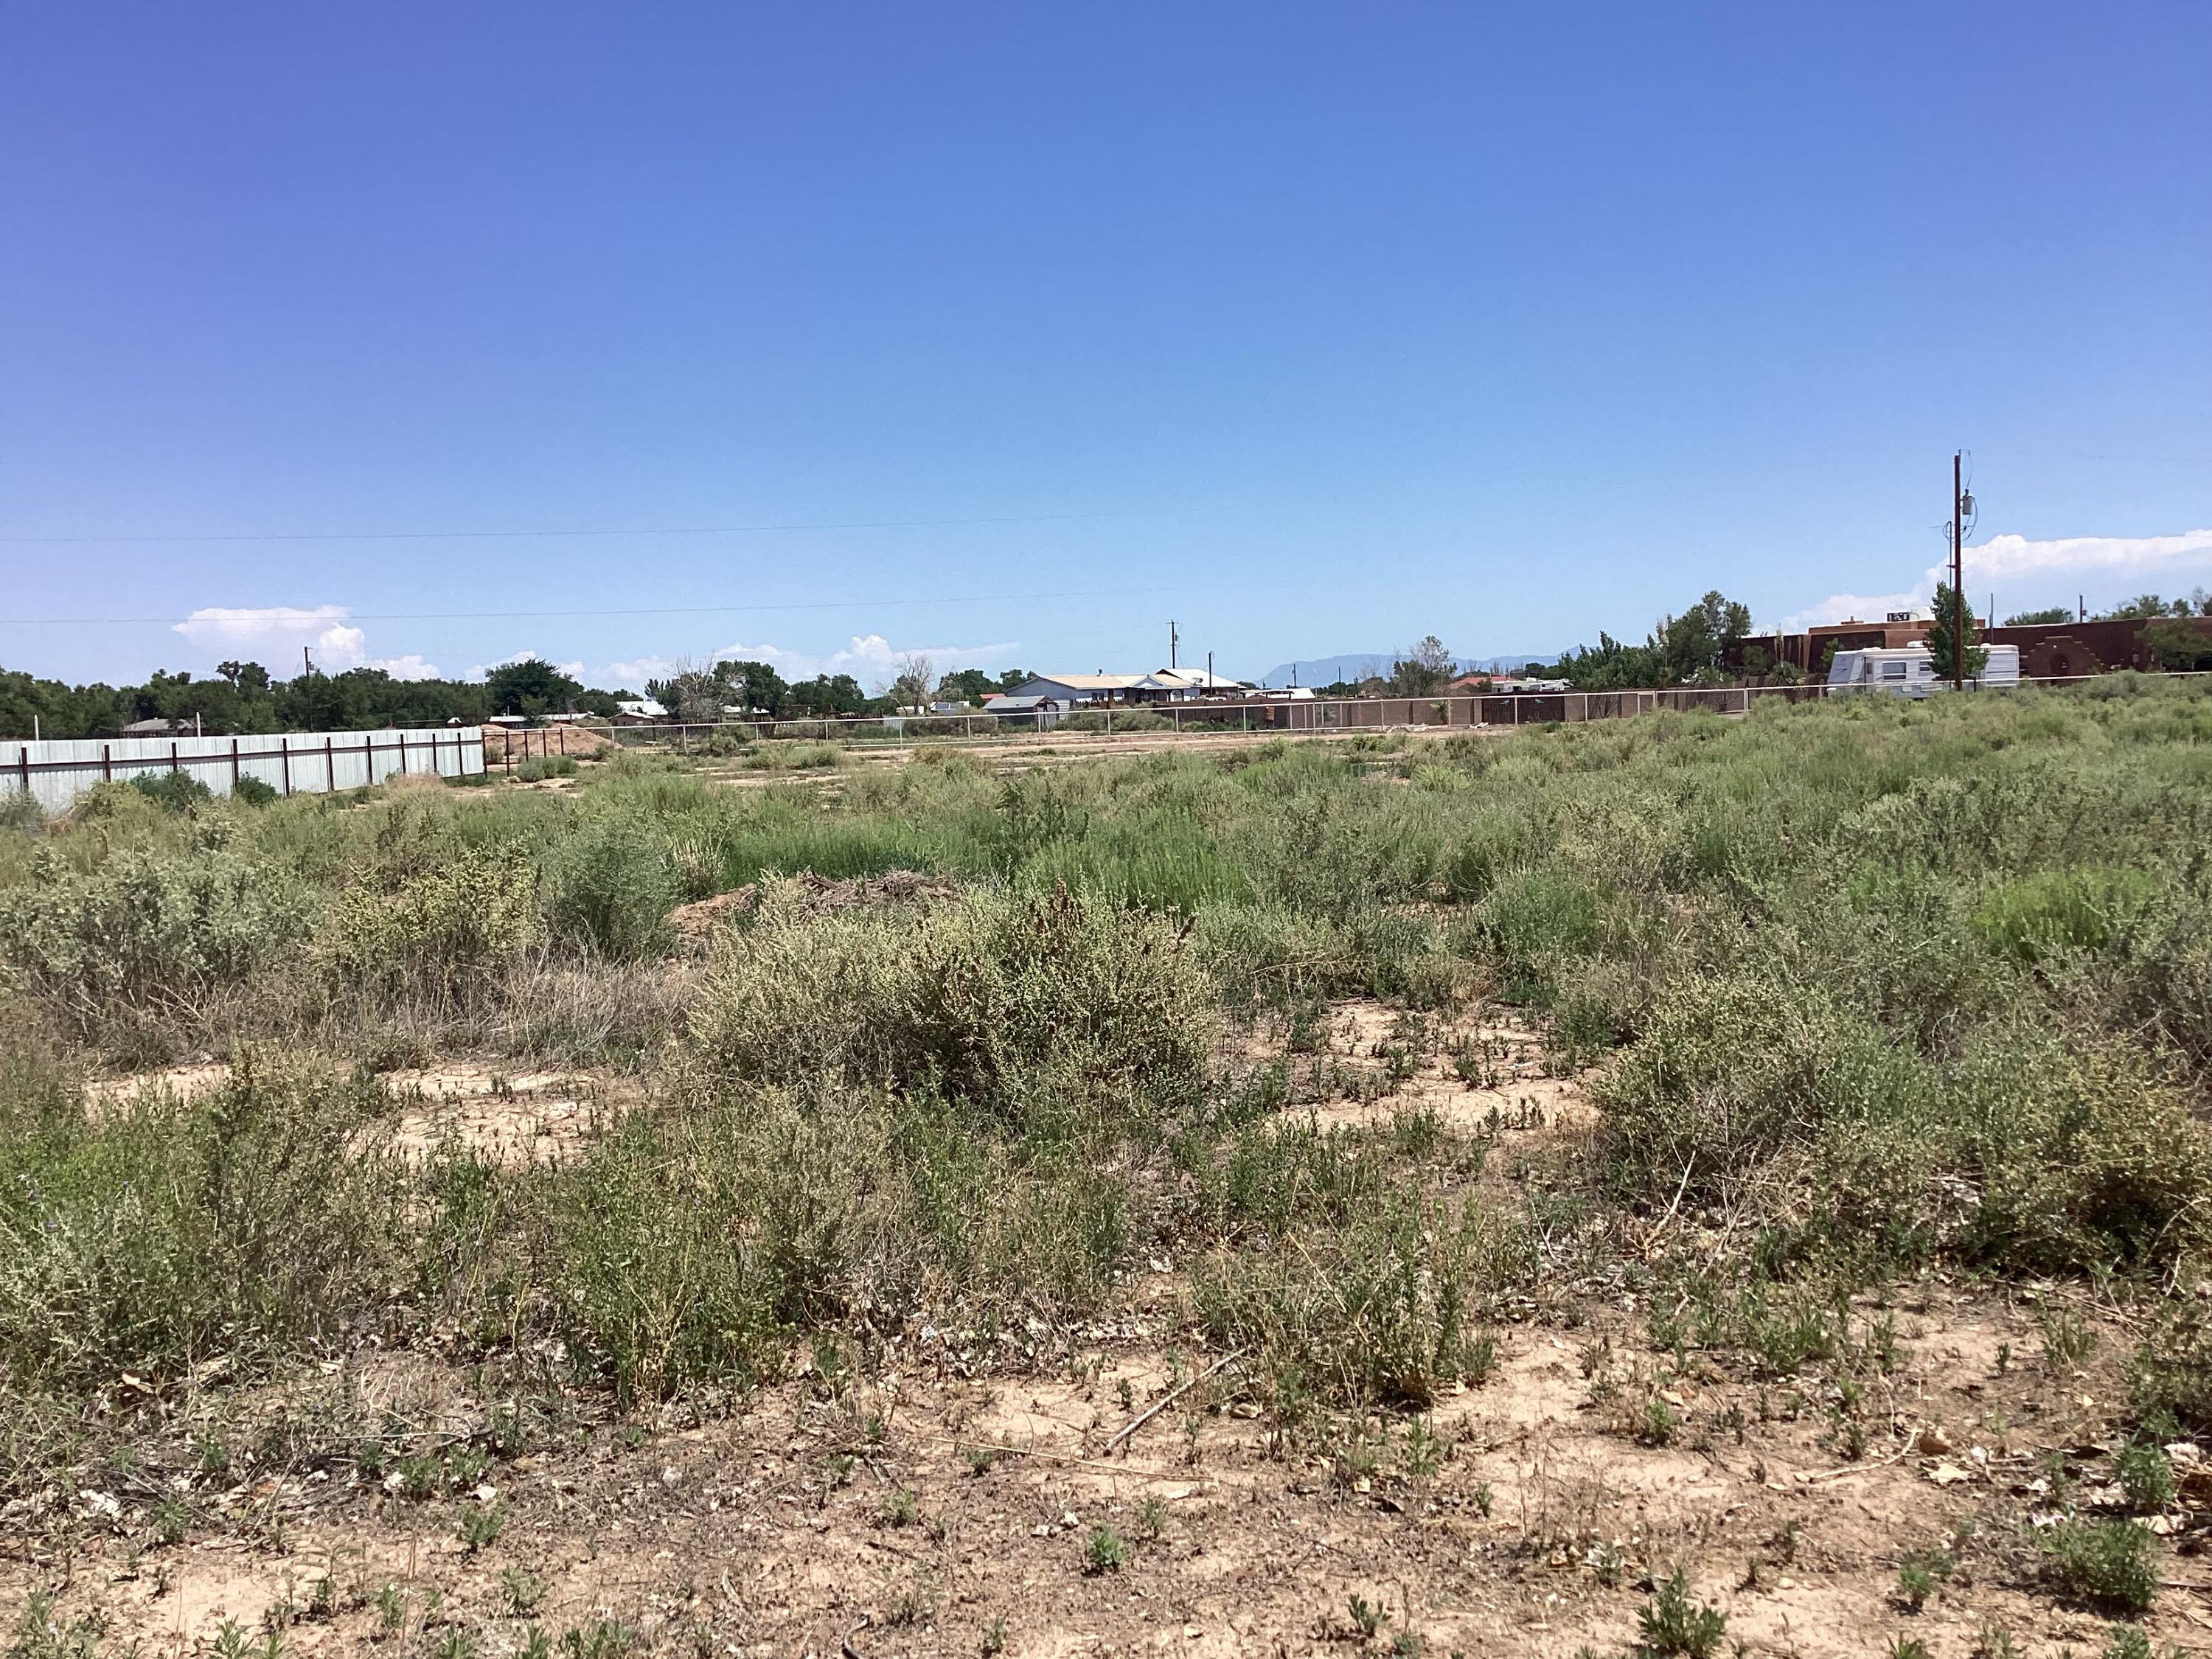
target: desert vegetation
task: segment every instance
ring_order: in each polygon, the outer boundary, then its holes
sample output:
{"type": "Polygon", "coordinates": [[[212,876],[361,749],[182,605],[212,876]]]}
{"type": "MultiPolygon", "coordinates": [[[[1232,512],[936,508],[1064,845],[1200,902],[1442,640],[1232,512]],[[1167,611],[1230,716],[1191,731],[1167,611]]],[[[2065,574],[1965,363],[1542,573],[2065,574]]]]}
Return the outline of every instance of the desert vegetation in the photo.
{"type": "MultiPolygon", "coordinates": [[[[422,1652],[689,1650],[1022,1651],[1065,1626],[1262,1651],[1268,1638],[1414,1651],[1890,1652],[2144,1651],[2180,1632],[2204,1510],[2196,1437],[2212,1430],[2205,1091],[2212,1049],[2212,696],[2123,675],[2081,690],[1670,714],[1543,731],[1252,745],[1004,772],[949,748],[872,769],[793,753],[828,780],[735,789],[691,762],[627,753],[584,763],[555,789],[419,787],[257,803],[104,786],[59,824],[14,813],[0,834],[0,1484],[26,1654],[151,1638],[183,1553],[216,1539],[315,1571],[259,1607],[254,1644],[392,1643],[422,1652]],[[1260,1626],[1209,1613],[1198,1524],[1111,1472],[1149,1445],[1184,1487],[1225,1482],[1260,1626]],[[792,1583],[714,1575],[764,1545],[714,1528],[756,1466],[804,1546],[812,1516],[872,1565],[792,1583]],[[682,1545],[681,1588],[589,1576],[562,1541],[612,1516],[682,1545]],[[1021,1461],[1082,1493],[990,1539],[976,1532],[1021,1461]],[[1660,1514],[1604,1487],[1608,1466],[1729,1491],[1660,1514]],[[538,1098],[564,1077],[578,1115],[514,1147],[483,1127],[538,1098]],[[993,1416],[1010,1397],[1069,1401],[1082,1422],[1048,1444],[993,1416]],[[1774,1600],[1816,1571],[1841,1588],[1782,1644],[1774,1600]],[[1892,1492],[1873,1530],[1824,1506],[1835,1479],[1892,1492]],[[1540,1381],[1594,1459],[1528,1413],[1540,1381]],[[720,1475],[684,1461],[707,1434],[735,1436],[720,1475]],[[434,1571],[397,1546],[430,1529],[451,1543],[434,1571]],[[451,1065],[483,1081],[457,1115],[451,1065]]],[[[177,1638],[244,1643],[239,1624],[177,1638]]]]}

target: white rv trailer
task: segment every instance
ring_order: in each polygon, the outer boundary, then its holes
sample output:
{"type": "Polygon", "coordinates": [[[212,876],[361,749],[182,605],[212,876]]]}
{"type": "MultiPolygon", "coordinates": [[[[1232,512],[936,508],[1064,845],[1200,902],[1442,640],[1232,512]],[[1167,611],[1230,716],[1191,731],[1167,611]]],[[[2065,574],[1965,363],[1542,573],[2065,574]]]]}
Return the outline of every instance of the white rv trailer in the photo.
{"type": "MultiPolygon", "coordinates": [[[[1831,690],[1866,690],[1920,697],[1950,687],[1949,678],[1925,644],[1844,650],[1835,653],[1827,682],[1831,690]]],[[[1988,659],[1981,674],[1968,679],[1970,687],[2015,686],[2019,680],[2019,647],[2010,645],[1988,646],[1988,659]]]]}

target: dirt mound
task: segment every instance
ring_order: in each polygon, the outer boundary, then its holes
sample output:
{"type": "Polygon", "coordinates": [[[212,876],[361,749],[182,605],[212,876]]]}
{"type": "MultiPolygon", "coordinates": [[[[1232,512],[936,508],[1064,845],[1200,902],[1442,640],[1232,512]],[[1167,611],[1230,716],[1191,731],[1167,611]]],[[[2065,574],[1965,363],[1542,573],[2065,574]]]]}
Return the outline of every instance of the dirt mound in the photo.
{"type": "Polygon", "coordinates": [[[769,891],[778,889],[793,896],[801,914],[817,915],[892,903],[941,901],[957,895],[957,883],[915,871],[896,870],[878,876],[833,879],[809,873],[772,882],[758,882],[675,908],[668,918],[672,929],[687,941],[703,941],[728,920],[755,915],[769,891]]]}
{"type": "Polygon", "coordinates": [[[540,756],[568,756],[582,758],[596,757],[617,746],[605,732],[589,727],[565,725],[511,731],[488,724],[483,729],[486,765],[503,764],[511,754],[517,760],[540,756]]]}

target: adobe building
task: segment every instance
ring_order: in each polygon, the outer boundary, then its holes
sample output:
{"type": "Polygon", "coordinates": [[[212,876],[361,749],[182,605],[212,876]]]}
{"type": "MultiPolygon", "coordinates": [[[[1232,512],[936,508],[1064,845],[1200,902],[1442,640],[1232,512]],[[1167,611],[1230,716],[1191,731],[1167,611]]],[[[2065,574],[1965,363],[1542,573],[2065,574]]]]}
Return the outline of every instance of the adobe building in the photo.
{"type": "MultiPolygon", "coordinates": [[[[1984,644],[2012,644],[2020,649],[2021,678],[2045,679],[2088,676],[2128,669],[2156,672],[2160,666],[2155,653],[2143,641],[2144,617],[1984,628],[1979,635],[1984,644]]],[[[1792,663],[1809,679],[1823,678],[1831,651],[1899,647],[1927,641],[1933,618],[1915,613],[1893,613],[1881,623],[1851,621],[1814,627],[1801,634],[1753,635],[1731,643],[1724,656],[1727,667],[1740,672],[1751,649],[1761,650],[1770,663],[1792,663]]],[[[2212,617],[2195,617],[2184,620],[2212,639],[2212,617]]]]}

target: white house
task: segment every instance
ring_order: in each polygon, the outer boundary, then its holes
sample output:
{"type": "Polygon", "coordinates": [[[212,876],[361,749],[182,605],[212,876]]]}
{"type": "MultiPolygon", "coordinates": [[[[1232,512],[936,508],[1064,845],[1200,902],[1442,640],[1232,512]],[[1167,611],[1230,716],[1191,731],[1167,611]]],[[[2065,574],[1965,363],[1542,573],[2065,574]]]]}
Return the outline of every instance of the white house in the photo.
{"type": "Polygon", "coordinates": [[[1065,707],[1136,701],[1134,694],[1147,677],[1141,675],[1099,673],[1089,674],[1035,675],[1007,694],[1018,698],[1048,698],[1065,707]]]}
{"type": "Polygon", "coordinates": [[[1019,697],[1047,697],[1069,707],[1103,703],[1152,703],[1194,698],[1211,694],[1243,690],[1245,683],[1203,671],[1162,668],[1147,674],[1061,674],[1034,676],[1009,694],[1019,697]]]}

